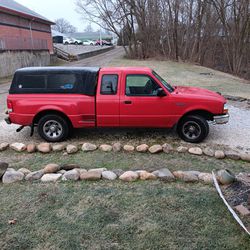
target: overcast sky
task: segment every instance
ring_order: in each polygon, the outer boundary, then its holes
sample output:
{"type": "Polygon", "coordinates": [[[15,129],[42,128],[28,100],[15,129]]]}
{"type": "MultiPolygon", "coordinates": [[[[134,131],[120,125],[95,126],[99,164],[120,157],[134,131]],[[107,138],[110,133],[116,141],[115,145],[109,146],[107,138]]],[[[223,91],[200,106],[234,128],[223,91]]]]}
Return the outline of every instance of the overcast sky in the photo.
{"type": "MultiPolygon", "coordinates": [[[[72,25],[76,27],[79,32],[83,31],[84,29],[87,25],[86,21],[82,20],[80,15],[75,11],[76,7],[75,4],[75,0],[14,0],[27,7],[45,17],[52,21],[59,18],[64,18],[69,21],[72,25]]],[[[93,25],[92,27],[97,30],[97,27],[93,25]]]]}

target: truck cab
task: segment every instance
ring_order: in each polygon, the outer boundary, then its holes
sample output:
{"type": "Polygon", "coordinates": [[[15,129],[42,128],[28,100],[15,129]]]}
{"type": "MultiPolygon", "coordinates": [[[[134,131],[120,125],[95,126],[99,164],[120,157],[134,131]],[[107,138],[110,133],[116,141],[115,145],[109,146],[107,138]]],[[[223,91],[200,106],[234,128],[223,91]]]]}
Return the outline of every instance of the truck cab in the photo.
{"type": "Polygon", "coordinates": [[[73,128],[100,127],[143,127],[168,128],[175,127],[180,137],[184,140],[190,142],[199,142],[205,139],[209,132],[208,121],[220,124],[227,123],[229,118],[228,111],[225,98],[219,94],[205,89],[190,87],[171,86],[152,69],[139,67],[125,67],[87,68],[79,67],[75,68],[69,67],[41,67],[37,68],[26,68],[17,70],[14,76],[7,101],[8,111],[7,123],[12,123],[33,128],[37,125],[40,136],[47,141],[54,142],[65,140],[73,128]]]}

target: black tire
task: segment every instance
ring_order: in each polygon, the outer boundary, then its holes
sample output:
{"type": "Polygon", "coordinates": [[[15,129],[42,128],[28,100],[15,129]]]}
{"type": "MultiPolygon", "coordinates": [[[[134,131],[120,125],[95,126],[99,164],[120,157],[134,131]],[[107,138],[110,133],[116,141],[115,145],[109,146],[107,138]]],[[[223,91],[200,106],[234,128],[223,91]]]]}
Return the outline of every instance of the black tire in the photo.
{"type": "Polygon", "coordinates": [[[180,138],[185,141],[188,142],[193,143],[197,143],[201,142],[206,138],[209,133],[209,125],[206,119],[201,116],[197,115],[192,115],[182,118],[177,127],[177,132],[180,138]]]}
{"type": "Polygon", "coordinates": [[[62,117],[59,115],[49,114],[44,116],[39,120],[38,125],[38,132],[40,136],[40,137],[49,142],[58,142],[66,140],[69,135],[69,131],[70,127],[67,121],[62,117]],[[52,128],[56,130],[53,132],[52,128]]]}

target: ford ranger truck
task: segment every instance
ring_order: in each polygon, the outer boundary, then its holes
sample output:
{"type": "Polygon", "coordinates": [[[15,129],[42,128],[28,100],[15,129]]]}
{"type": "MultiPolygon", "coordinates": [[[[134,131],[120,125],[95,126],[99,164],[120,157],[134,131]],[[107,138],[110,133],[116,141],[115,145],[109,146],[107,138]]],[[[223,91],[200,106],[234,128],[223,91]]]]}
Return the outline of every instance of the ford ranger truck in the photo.
{"type": "Polygon", "coordinates": [[[31,136],[35,127],[42,138],[49,142],[57,142],[65,140],[69,135],[73,128],[115,127],[144,128],[175,128],[180,138],[187,142],[196,143],[203,141],[209,134],[209,122],[220,124],[227,123],[229,119],[228,110],[225,98],[219,94],[202,88],[177,86],[173,87],[154,71],[150,68],[134,67],[108,67],[104,68],[88,67],[33,67],[16,70],[7,99],[8,116],[5,120],[9,124],[20,124],[19,132],[25,126],[31,126],[31,136]]]}

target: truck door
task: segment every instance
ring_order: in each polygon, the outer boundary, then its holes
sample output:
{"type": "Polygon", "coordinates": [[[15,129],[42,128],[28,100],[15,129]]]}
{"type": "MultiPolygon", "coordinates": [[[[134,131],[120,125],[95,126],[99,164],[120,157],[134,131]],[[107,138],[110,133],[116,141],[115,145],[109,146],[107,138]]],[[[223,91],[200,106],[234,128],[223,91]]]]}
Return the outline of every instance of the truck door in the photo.
{"type": "Polygon", "coordinates": [[[169,97],[166,91],[164,92],[167,96],[161,96],[161,97],[157,95],[158,91],[162,88],[152,76],[141,74],[124,74],[122,82],[123,82],[121,91],[120,104],[120,126],[127,127],[167,127],[167,123],[169,112],[168,105],[169,97]]]}
{"type": "Polygon", "coordinates": [[[96,97],[96,108],[97,126],[100,127],[114,127],[119,126],[119,101],[120,97],[119,92],[120,88],[119,85],[120,77],[119,73],[115,72],[110,72],[106,73],[104,72],[100,72],[98,81],[98,85],[96,97]]]}

